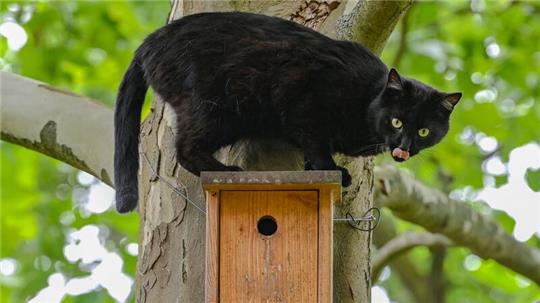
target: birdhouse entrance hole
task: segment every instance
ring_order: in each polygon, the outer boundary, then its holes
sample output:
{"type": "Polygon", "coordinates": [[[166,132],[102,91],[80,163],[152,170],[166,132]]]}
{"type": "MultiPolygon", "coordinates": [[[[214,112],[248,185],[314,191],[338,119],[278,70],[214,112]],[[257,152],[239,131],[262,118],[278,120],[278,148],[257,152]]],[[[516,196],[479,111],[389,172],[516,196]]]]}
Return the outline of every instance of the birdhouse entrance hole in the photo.
{"type": "Polygon", "coordinates": [[[270,236],[274,234],[277,230],[278,227],[275,218],[272,217],[267,215],[260,218],[257,224],[257,229],[259,233],[265,236],[270,236]]]}

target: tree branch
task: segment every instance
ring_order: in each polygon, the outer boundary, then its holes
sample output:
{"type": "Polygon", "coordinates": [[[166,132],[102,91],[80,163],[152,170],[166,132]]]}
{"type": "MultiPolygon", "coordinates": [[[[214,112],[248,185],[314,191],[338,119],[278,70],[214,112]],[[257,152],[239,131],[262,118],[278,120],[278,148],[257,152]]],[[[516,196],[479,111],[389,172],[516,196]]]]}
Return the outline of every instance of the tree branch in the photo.
{"type": "Polygon", "coordinates": [[[418,246],[425,246],[429,247],[436,246],[448,246],[452,245],[452,241],[442,235],[427,233],[406,232],[397,236],[397,237],[391,240],[383,246],[382,246],[374,257],[372,263],[372,280],[376,282],[383,268],[396,257],[418,246]]]}
{"type": "Polygon", "coordinates": [[[529,278],[540,286],[540,251],[516,240],[491,219],[476,212],[466,204],[450,200],[447,196],[438,190],[429,188],[418,181],[395,168],[387,166],[376,170],[375,186],[376,186],[375,200],[379,205],[387,207],[397,216],[408,221],[422,226],[431,232],[443,234],[453,241],[458,245],[466,246],[479,256],[485,259],[492,259],[505,266],[529,278]]]}
{"type": "Polygon", "coordinates": [[[372,50],[375,54],[380,54],[387,40],[401,16],[406,12],[413,2],[412,0],[406,0],[402,1],[360,1],[349,11],[345,10],[344,14],[339,21],[338,38],[343,39],[362,42],[363,45],[372,50]]]}
{"type": "Polygon", "coordinates": [[[436,302],[441,303],[446,303],[446,288],[447,284],[444,272],[444,264],[446,256],[447,248],[444,246],[431,246],[430,249],[432,257],[431,267],[431,271],[428,277],[429,283],[432,287],[432,292],[435,297],[436,302]]]}
{"type": "MultiPolygon", "coordinates": [[[[401,283],[405,286],[403,291],[400,295],[400,302],[405,303],[421,302],[424,303],[440,303],[436,301],[429,283],[426,276],[422,273],[407,254],[402,254],[393,259],[389,264],[392,272],[397,274],[401,283]]],[[[398,236],[396,224],[396,220],[389,210],[383,210],[384,222],[378,225],[374,232],[373,242],[378,248],[382,248],[387,243],[398,236]]],[[[376,279],[371,281],[376,284],[376,279]]]]}
{"type": "Polygon", "coordinates": [[[91,174],[112,186],[113,167],[112,163],[113,145],[113,111],[105,105],[100,104],[88,98],[80,96],[51,87],[41,82],[6,72],[0,72],[1,92],[1,139],[39,152],[69,164],[91,174]]]}

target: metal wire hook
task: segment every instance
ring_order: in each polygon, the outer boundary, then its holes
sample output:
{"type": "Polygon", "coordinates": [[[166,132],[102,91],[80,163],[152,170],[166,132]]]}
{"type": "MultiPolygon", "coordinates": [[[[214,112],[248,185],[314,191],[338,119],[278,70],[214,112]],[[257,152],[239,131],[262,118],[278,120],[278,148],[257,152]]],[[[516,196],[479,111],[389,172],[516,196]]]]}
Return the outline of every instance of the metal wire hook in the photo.
{"type": "Polygon", "coordinates": [[[360,217],[355,218],[350,212],[346,212],[345,218],[334,218],[333,221],[340,223],[347,223],[353,228],[357,230],[364,231],[373,231],[378,225],[381,219],[380,209],[376,207],[373,207],[369,209],[360,217]],[[360,227],[361,222],[369,222],[369,228],[364,228],[360,227]],[[373,227],[372,222],[374,222],[373,227]]]}

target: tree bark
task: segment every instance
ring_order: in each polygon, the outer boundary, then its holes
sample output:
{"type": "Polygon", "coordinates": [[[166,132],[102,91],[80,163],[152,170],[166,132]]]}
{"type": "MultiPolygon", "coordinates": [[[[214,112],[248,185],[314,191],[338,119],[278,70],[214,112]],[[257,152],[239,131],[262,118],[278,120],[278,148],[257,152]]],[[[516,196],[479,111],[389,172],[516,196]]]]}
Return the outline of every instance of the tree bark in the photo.
{"type": "MultiPolygon", "coordinates": [[[[140,212],[141,216],[140,253],[138,268],[138,302],[202,302],[204,297],[204,215],[180,197],[168,186],[156,179],[149,164],[162,176],[179,188],[183,188],[192,201],[202,208],[204,201],[198,180],[176,164],[172,126],[174,122],[172,111],[158,99],[150,116],[143,126],[141,136],[141,150],[150,161],[141,160],[140,181],[140,212]]],[[[374,4],[363,1],[354,1],[347,3],[335,1],[183,1],[173,1],[171,20],[193,13],[212,11],[246,11],[277,16],[297,22],[332,36],[339,35],[346,38],[355,38],[379,54],[399,17],[406,10],[411,2],[380,2],[374,4]],[[348,35],[343,33],[359,33],[363,27],[369,25],[368,35],[348,35]],[[359,13],[362,18],[353,18],[359,13]]],[[[359,232],[345,224],[337,224],[334,233],[334,302],[370,302],[370,264],[371,232],[359,232]]],[[[239,165],[246,170],[297,170],[303,168],[301,152],[281,142],[257,141],[241,141],[216,153],[217,158],[227,164],[239,165]]],[[[344,217],[347,211],[358,217],[372,206],[373,166],[371,158],[349,159],[342,158],[340,162],[348,167],[353,175],[353,185],[346,190],[342,205],[335,210],[335,216],[344,217]]]]}

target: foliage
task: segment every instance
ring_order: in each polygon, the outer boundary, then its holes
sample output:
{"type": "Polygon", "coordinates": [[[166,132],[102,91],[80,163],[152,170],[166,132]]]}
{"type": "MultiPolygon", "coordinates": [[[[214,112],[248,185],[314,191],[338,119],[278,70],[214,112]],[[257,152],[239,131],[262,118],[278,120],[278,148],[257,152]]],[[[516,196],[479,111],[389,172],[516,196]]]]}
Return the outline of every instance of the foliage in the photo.
{"type": "MultiPolygon", "coordinates": [[[[534,41],[540,41],[540,2],[494,1],[421,2],[414,4],[407,17],[405,31],[403,25],[394,32],[382,58],[386,63],[394,63],[401,73],[421,80],[445,91],[462,91],[464,96],[453,113],[451,130],[445,140],[419,157],[412,159],[402,166],[422,181],[447,191],[466,188],[460,193],[468,200],[475,198],[475,192],[489,186],[499,186],[507,182],[508,172],[499,173],[489,169],[487,162],[495,158],[500,158],[502,162],[507,162],[511,151],[517,147],[532,142],[539,143],[540,107],[540,50],[534,41]],[[405,51],[398,56],[400,43],[405,51]],[[494,139],[496,144],[483,144],[494,139]]],[[[491,261],[482,261],[465,249],[449,249],[445,260],[446,300],[450,302],[532,302],[540,297],[540,289],[528,280],[491,261]]],[[[482,202],[474,202],[470,205],[482,213],[490,214],[510,233],[514,230],[515,220],[505,212],[495,211],[482,202]]],[[[418,268],[425,268],[425,275],[429,274],[431,257],[429,253],[418,254],[416,250],[409,255],[418,268]]],[[[538,191],[538,170],[529,169],[526,178],[531,189],[538,191]]],[[[381,284],[386,286],[392,298],[399,298],[394,275],[381,284]]],[[[528,241],[533,246],[539,247],[538,233],[528,241]]],[[[406,223],[400,223],[400,230],[416,228],[406,223]]]]}
{"type": "MultiPolygon", "coordinates": [[[[445,91],[462,91],[465,95],[453,114],[451,132],[441,144],[401,166],[426,183],[468,200],[475,197],[474,192],[494,183],[496,187],[507,183],[508,171],[497,172],[489,168],[488,162],[497,159],[507,163],[511,150],[530,142],[539,142],[540,103],[534,101],[540,96],[540,33],[539,2],[487,1],[418,2],[414,5],[407,17],[407,25],[394,33],[383,55],[384,62],[397,67],[401,74],[417,78],[445,91]]],[[[23,302],[34,296],[47,285],[47,279],[53,272],[61,272],[68,278],[88,275],[94,265],[68,261],[65,251],[72,232],[90,224],[100,227],[99,237],[107,250],[121,255],[124,262],[123,271],[134,277],[135,258],[126,251],[126,244],[136,242],[138,220],[136,215],[119,216],[111,210],[100,215],[87,210],[88,194],[96,184],[86,176],[63,164],[19,147],[0,142],[2,166],[1,220],[2,258],[14,258],[17,262],[17,269],[14,275],[0,275],[1,298],[5,302],[23,302]]],[[[46,2],[2,3],[0,25],[11,17],[28,33],[28,42],[19,51],[9,50],[6,39],[0,36],[0,68],[33,78],[112,104],[117,86],[134,50],[146,35],[165,22],[169,6],[168,1],[130,2],[121,1],[97,2],[46,2]]],[[[491,261],[481,261],[465,248],[447,249],[444,265],[447,302],[501,302],[530,303],[540,297],[540,290],[526,279],[491,261]]],[[[475,209],[494,218],[510,233],[514,230],[517,220],[504,211],[493,210],[484,202],[470,202],[475,209]]],[[[381,283],[396,302],[409,302],[406,287],[392,271],[381,283]]],[[[432,253],[427,249],[414,249],[408,256],[421,275],[430,274],[432,253]]],[[[114,302],[105,289],[98,287],[95,291],[82,295],[65,297],[64,302],[114,302]]],[[[538,191],[540,186],[539,170],[529,168],[525,177],[531,189],[538,191]]],[[[398,220],[399,231],[419,228],[398,220]]],[[[527,243],[540,248],[538,237],[531,237],[527,243]]],[[[378,157],[380,163],[390,162],[389,157],[378,157]]]]}
{"type": "MultiPolygon", "coordinates": [[[[81,183],[79,173],[74,169],[62,163],[13,145],[1,143],[2,172],[1,219],[2,258],[13,258],[17,260],[17,270],[15,275],[9,276],[0,275],[2,291],[0,302],[24,302],[37,294],[39,290],[47,286],[47,279],[53,272],[61,272],[67,277],[85,277],[94,266],[66,260],[63,246],[69,242],[69,234],[91,223],[100,227],[100,238],[109,251],[119,253],[124,261],[123,271],[134,277],[136,257],[126,253],[126,244],[137,242],[138,219],[136,214],[120,216],[111,211],[100,214],[89,212],[85,207],[87,196],[94,184],[81,183]]],[[[0,24],[13,18],[23,26],[28,36],[27,44],[17,52],[7,48],[6,39],[0,37],[0,66],[5,69],[105,102],[109,105],[113,104],[117,86],[134,50],[143,38],[153,30],[166,22],[169,5],[168,1],[156,2],[83,2],[54,1],[50,2],[2,3],[0,24]]],[[[67,296],[64,302],[114,302],[104,288],[82,296],[67,296]]]]}

